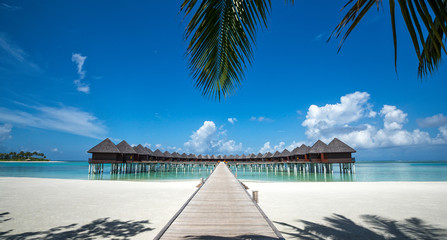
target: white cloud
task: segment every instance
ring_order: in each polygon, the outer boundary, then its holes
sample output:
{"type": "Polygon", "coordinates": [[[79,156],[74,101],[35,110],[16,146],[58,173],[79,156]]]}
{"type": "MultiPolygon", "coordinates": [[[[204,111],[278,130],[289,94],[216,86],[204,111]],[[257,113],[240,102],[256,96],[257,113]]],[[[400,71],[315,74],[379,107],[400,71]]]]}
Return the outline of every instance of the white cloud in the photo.
{"type": "Polygon", "coordinates": [[[225,140],[226,131],[220,128],[218,129],[213,121],[205,121],[201,127],[190,136],[190,140],[184,143],[185,149],[192,152],[199,153],[214,153],[212,154],[221,153],[231,153],[243,150],[242,149],[242,143],[237,143],[233,140],[225,140]]]}
{"type": "Polygon", "coordinates": [[[438,114],[433,116],[421,119],[417,119],[417,124],[418,122],[419,127],[423,128],[438,127],[442,126],[447,125],[447,116],[445,116],[442,114],[438,114]]]}
{"type": "Polygon", "coordinates": [[[161,149],[162,148],[162,144],[157,144],[155,145],[156,149],[161,149]]]}
{"type": "Polygon", "coordinates": [[[285,148],[285,142],[282,142],[282,141],[278,144],[272,147],[270,142],[268,141],[264,143],[263,147],[261,147],[259,151],[261,153],[272,152],[278,151],[282,152],[285,148]]]}
{"type": "Polygon", "coordinates": [[[59,149],[58,148],[54,148],[50,151],[55,152],[59,152],[59,149]]]}
{"type": "Polygon", "coordinates": [[[77,66],[77,72],[79,76],[78,79],[74,80],[74,84],[77,86],[77,90],[81,92],[89,94],[88,93],[90,92],[90,88],[89,84],[81,82],[85,78],[86,72],[83,68],[83,66],[87,57],[82,55],[78,53],[73,53],[72,56],[72,62],[75,62],[77,66]]]}
{"type": "Polygon", "coordinates": [[[407,118],[408,114],[399,109],[395,106],[389,105],[384,105],[378,114],[372,110],[372,105],[368,103],[370,96],[367,92],[357,92],[341,97],[340,103],[332,104],[327,104],[321,107],[314,105],[310,106],[306,116],[306,120],[302,122],[302,126],[307,127],[306,134],[309,139],[313,141],[320,139],[327,143],[336,137],[354,147],[372,148],[377,147],[401,146],[408,145],[422,144],[447,143],[446,139],[442,132],[442,126],[439,130],[440,132],[436,138],[431,138],[429,133],[416,129],[411,131],[404,129],[404,125],[408,122],[407,118]],[[379,115],[383,120],[383,127],[375,126],[374,119],[379,115]],[[373,122],[366,122],[373,119],[373,122]]]}
{"type": "Polygon", "coordinates": [[[86,112],[74,107],[70,107],[62,106],[58,107],[40,106],[29,106],[21,104],[26,107],[26,111],[7,109],[9,108],[0,107],[0,121],[8,123],[12,123],[18,126],[33,127],[43,129],[54,130],[73,134],[83,136],[95,138],[103,138],[106,133],[105,126],[93,114],[86,112]]]}
{"type": "Polygon", "coordinates": [[[249,119],[252,121],[265,122],[270,122],[274,120],[271,119],[263,116],[257,117],[253,116],[249,119]]]}
{"type": "Polygon", "coordinates": [[[12,41],[10,39],[5,33],[0,33],[0,48],[0,52],[1,60],[3,64],[8,64],[10,67],[15,68],[20,71],[26,71],[30,69],[34,71],[40,72],[42,71],[39,66],[30,60],[29,59],[29,55],[19,46],[12,41]]]}
{"type": "Polygon", "coordinates": [[[233,124],[238,121],[237,120],[236,118],[235,118],[228,118],[228,122],[231,122],[229,123],[233,124]]]}
{"type": "Polygon", "coordinates": [[[11,133],[12,129],[12,125],[7,123],[6,124],[0,125],[0,142],[8,139],[12,138],[11,133]]]}

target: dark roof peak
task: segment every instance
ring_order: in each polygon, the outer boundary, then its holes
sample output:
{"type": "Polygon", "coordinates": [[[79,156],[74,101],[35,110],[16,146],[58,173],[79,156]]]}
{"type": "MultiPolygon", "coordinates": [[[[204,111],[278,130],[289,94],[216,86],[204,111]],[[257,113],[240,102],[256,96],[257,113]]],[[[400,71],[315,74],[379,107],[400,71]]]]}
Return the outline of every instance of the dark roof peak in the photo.
{"type": "Polygon", "coordinates": [[[108,138],[107,138],[101,142],[89,150],[88,149],[88,153],[120,153],[120,151],[112,141],[108,138]]]}
{"type": "Polygon", "coordinates": [[[327,145],[327,150],[325,151],[329,153],[344,152],[349,152],[353,153],[357,151],[355,150],[337,138],[335,138],[327,145]]]}
{"type": "Polygon", "coordinates": [[[327,148],[327,145],[323,142],[320,140],[319,140],[309,149],[308,153],[322,153],[326,152],[327,148]]]}
{"type": "Polygon", "coordinates": [[[136,151],[124,140],[122,141],[118,144],[116,146],[119,150],[121,153],[126,154],[136,154],[136,151]]]}

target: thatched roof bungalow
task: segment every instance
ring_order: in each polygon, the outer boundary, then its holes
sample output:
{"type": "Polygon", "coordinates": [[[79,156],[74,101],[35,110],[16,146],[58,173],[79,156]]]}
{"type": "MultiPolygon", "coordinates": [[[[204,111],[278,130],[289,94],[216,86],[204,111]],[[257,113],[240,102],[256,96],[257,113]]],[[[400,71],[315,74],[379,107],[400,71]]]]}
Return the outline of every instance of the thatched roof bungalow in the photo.
{"type": "Polygon", "coordinates": [[[309,157],[311,162],[324,162],[324,154],[327,150],[327,145],[323,142],[320,140],[319,140],[309,149],[308,154],[309,157]]]}
{"type": "Polygon", "coordinates": [[[352,153],[355,153],[356,151],[345,143],[338,139],[339,138],[334,138],[327,146],[327,147],[324,153],[324,157],[327,159],[329,163],[333,162],[342,163],[350,163],[354,161],[352,157],[352,153]]]}
{"type": "Polygon", "coordinates": [[[131,161],[129,162],[136,161],[137,161],[137,152],[124,140],[115,146],[119,149],[119,150],[121,154],[122,160],[126,162],[131,161]]]}
{"type": "Polygon", "coordinates": [[[140,144],[137,146],[133,147],[133,148],[137,154],[137,156],[136,160],[141,161],[148,161],[149,159],[149,152],[147,152],[147,150],[140,144]]]}
{"type": "Polygon", "coordinates": [[[92,153],[92,156],[91,161],[94,162],[98,161],[99,162],[110,162],[121,161],[121,154],[119,150],[113,142],[108,138],[107,138],[101,142],[89,150],[88,149],[88,153],[92,153]]]}
{"type": "Polygon", "coordinates": [[[156,160],[164,160],[165,157],[163,153],[158,149],[156,149],[153,153],[155,161],[156,160]]]}

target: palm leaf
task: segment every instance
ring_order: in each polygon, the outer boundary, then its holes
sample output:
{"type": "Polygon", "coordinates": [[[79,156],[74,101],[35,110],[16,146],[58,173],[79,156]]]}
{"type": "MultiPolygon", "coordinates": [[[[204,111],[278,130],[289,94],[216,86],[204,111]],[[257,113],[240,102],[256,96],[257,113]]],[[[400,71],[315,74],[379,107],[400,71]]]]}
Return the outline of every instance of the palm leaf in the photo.
{"type": "MultiPolygon", "coordinates": [[[[413,43],[413,47],[419,61],[418,72],[418,76],[422,78],[427,75],[432,73],[436,69],[442,58],[442,52],[447,53],[445,47],[445,43],[447,32],[447,4],[446,0],[397,0],[401,13],[410,36],[413,43]],[[421,20],[423,24],[419,24],[421,20]]],[[[381,0],[349,0],[344,7],[349,9],[339,24],[337,25],[328,41],[334,36],[338,38],[343,34],[338,51],[339,51],[349,35],[376,2],[378,7],[381,0]]],[[[397,40],[395,16],[395,0],[389,0],[394,49],[395,67],[397,73],[397,40]]]]}
{"type": "Polygon", "coordinates": [[[189,44],[187,50],[187,55],[189,59],[189,68],[192,75],[195,80],[195,87],[202,91],[202,95],[219,100],[226,97],[234,91],[240,84],[244,76],[244,71],[252,61],[253,57],[253,50],[252,48],[255,44],[257,28],[260,26],[266,26],[267,16],[269,13],[271,6],[270,0],[254,0],[250,1],[234,0],[185,0],[181,7],[181,11],[185,13],[185,17],[192,14],[191,19],[185,31],[185,40],[189,40],[189,44]]]}

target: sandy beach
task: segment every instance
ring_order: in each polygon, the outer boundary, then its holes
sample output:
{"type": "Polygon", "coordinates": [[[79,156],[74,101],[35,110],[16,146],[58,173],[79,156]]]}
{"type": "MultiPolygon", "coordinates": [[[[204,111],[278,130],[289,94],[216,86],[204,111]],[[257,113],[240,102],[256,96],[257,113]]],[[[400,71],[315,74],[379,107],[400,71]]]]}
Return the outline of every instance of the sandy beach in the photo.
{"type": "MultiPolygon", "coordinates": [[[[198,181],[166,181],[154,182],[99,181],[28,178],[12,178],[2,177],[0,181],[0,239],[62,239],[66,238],[99,239],[152,239],[196,189],[198,181]]],[[[260,205],[264,211],[282,233],[286,239],[419,239],[447,239],[447,209],[443,207],[447,196],[447,182],[335,182],[323,183],[301,182],[257,182],[245,181],[250,191],[259,190],[260,205]]]]}

